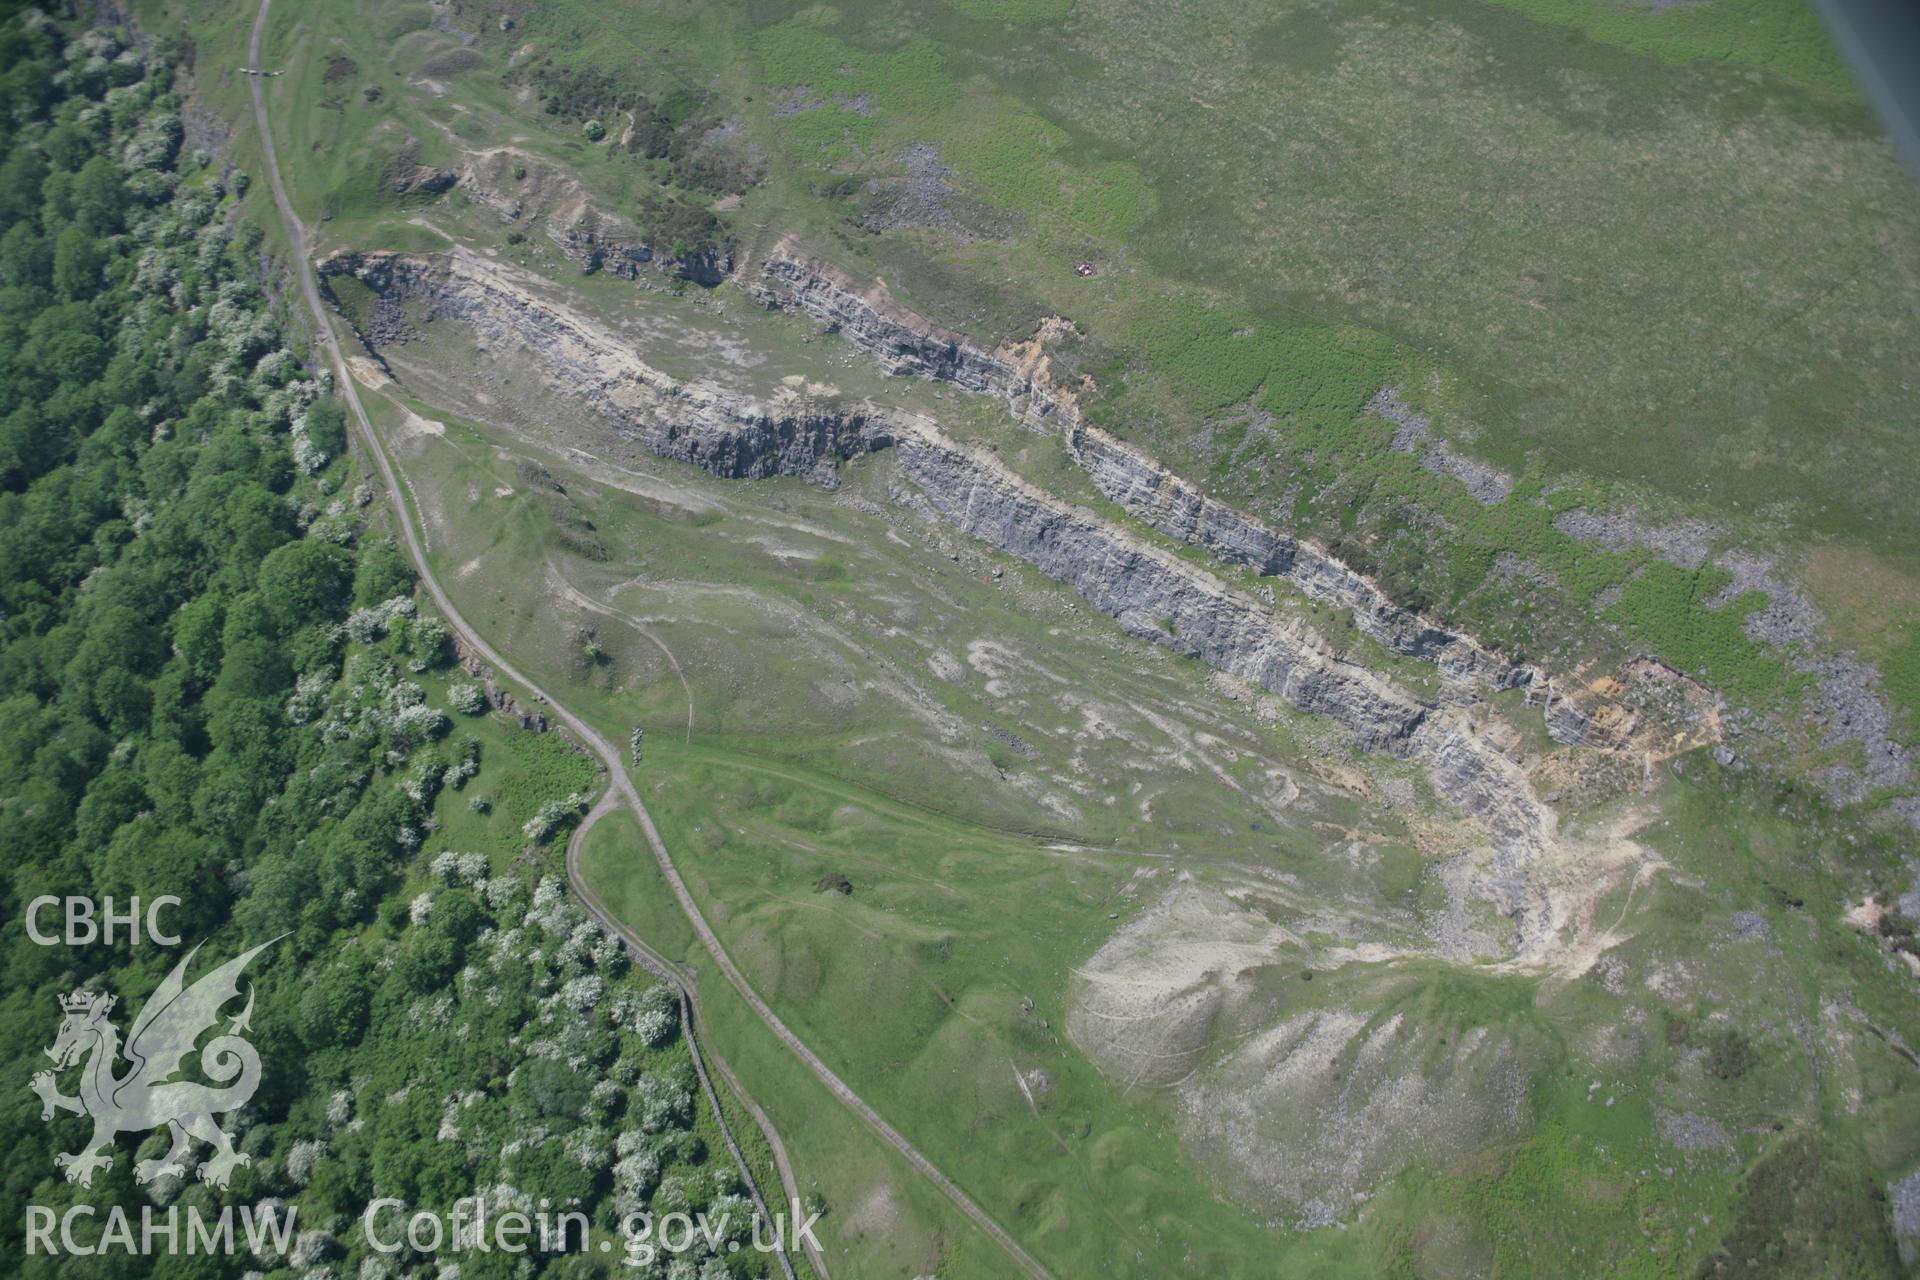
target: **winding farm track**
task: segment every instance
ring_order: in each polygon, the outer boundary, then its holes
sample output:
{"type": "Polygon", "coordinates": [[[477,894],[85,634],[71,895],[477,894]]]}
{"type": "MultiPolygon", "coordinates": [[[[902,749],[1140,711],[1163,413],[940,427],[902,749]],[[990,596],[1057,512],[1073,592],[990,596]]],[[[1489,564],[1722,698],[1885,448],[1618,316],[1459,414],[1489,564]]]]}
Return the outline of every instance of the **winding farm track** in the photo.
{"type": "MultiPolygon", "coordinates": [[[[587,833],[605,814],[618,807],[618,794],[610,787],[576,827],[568,842],[565,859],[569,879],[582,903],[603,926],[620,938],[634,961],[667,983],[677,994],[681,1027],[703,1090],[718,1127],[761,1217],[770,1223],[774,1221],[744,1155],[732,1133],[707,1070],[708,1058],[721,1071],[738,1099],[745,1105],[768,1141],[787,1201],[796,1217],[801,1203],[796,1180],[784,1147],[769,1119],[752,1101],[718,1053],[702,1052],[694,1024],[697,1007],[693,986],[670,960],[647,944],[630,926],[608,911],[578,870],[578,857],[587,833]]],[[[820,1280],[830,1280],[822,1252],[809,1233],[800,1239],[820,1280]]],[[[785,1252],[776,1255],[788,1280],[799,1280],[785,1252]]]]}
{"type": "MultiPolygon", "coordinates": [[[[394,503],[403,540],[425,588],[450,628],[480,657],[539,701],[604,763],[611,786],[597,808],[623,803],[634,814],[680,907],[716,965],[756,1015],[842,1104],[936,1187],[1035,1280],[1052,1280],[1051,1274],[1002,1227],[847,1084],[777,1016],[737,968],[690,893],[613,744],[525,676],[468,624],[433,574],[420,533],[406,507],[403,482],[373,427],[335,336],[305,248],[305,233],[283,185],[260,76],[251,76],[249,88],[271,188],[301,292],[312,319],[315,339],[328,352],[337,386],[348,402],[354,424],[394,503]]],[[[607,913],[578,875],[570,845],[567,871],[575,892],[601,923],[632,944],[639,942],[633,931],[607,913]]],[[[272,0],[262,0],[250,35],[249,63],[262,66],[262,45],[272,0]]],[[[771,1128],[754,1109],[776,1151],[780,1150],[771,1128]]],[[[637,954],[658,956],[640,943],[637,954]]]]}

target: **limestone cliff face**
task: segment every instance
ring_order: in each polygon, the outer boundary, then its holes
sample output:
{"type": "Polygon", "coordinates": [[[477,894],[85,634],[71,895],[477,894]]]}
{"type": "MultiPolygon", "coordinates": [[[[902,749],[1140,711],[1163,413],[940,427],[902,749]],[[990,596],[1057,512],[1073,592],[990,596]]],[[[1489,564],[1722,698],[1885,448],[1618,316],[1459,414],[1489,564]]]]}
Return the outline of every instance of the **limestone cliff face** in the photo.
{"type": "MultiPolygon", "coordinates": [[[[897,304],[882,286],[863,284],[830,263],[810,257],[790,237],[776,245],[762,265],[763,282],[754,291],[768,305],[798,309],[831,326],[857,349],[873,357],[891,373],[948,381],[975,393],[997,395],[1028,423],[1057,423],[1070,454],[1109,499],[1163,534],[1202,547],[1221,561],[1287,580],[1310,597],[1350,611],[1359,629],[1390,651],[1435,663],[1453,683],[1495,690],[1535,685],[1545,678],[1537,668],[1509,661],[1472,640],[1394,603],[1379,586],[1323,549],[1274,528],[1208,495],[1137,448],[1082,420],[1070,390],[1055,385],[1045,354],[1045,332],[1029,344],[985,350],[961,334],[941,328],[897,304]]],[[[1572,745],[1617,746],[1627,742],[1637,725],[1631,713],[1596,719],[1564,695],[1549,701],[1548,732],[1555,740],[1572,745]]]]}
{"type": "MultiPolygon", "coordinates": [[[[1490,893],[1526,937],[1536,937],[1544,908],[1524,869],[1551,840],[1553,822],[1518,767],[1452,710],[1432,706],[1359,667],[1333,658],[1320,638],[1206,573],[1026,484],[989,455],[896,424],[895,441],[903,468],[938,510],[970,533],[1028,561],[1076,590],[1131,633],[1251,680],[1301,709],[1345,724],[1361,744],[1425,764],[1439,793],[1482,821],[1494,838],[1496,854],[1490,893]]],[[[1201,547],[1222,561],[1286,579],[1310,597],[1349,609],[1360,629],[1391,651],[1433,662],[1457,684],[1498,689],[1540,685],[1544,677],[1395,603],[1374,583],[1326,552],[1213,499],[1141,451],[1082,421],[1069,392],[1053,384],[1040,340],[1027,347],[985,349],[898,306],[882,287],[864,285],[788,240],[767,255],[757,293],[768,304],[798,309],[830,325],[893,373],[933,378],[1004,399],[1026,421],[1057,423],[1071,455],[1106,496],[1161,533],[1201,547]]],[[[1571,698],[1548,698],[1547,732],[1559,742],[1616,746],[1634,731],[1631,714],[1598,723],[1571,698]]]]}
{"type": "Polygon", "coordinates": [[[1489,888],[1524,937],[1531,936],[1543,920],[1538,892],[1526,881],[1525,868],[1552,839],[1553,815],[1535,799],[1523,772],[1454,709],[1435,706],[1364,667],[1337,658],[1313,629],[1230,587],[1204,570],[1026,482],[988,452],[955,442],[919,420],[895,423],[893,439],[903,472],[925,495],[934,509],[968,533],[1020,558],[1073,589],[1131,634],[1260,685],[1303,712],[1329,718],[1347,728],[1361,746],[1423,764],[1440,795],[1480,820],[1494,840],[1496,877],[1489,888]]]}
{"type": "Polygon", "coordinates": [[[516,147],[500,147],[469,153],[458,177],[465,192],[509,223],[520,223],[543,232],[566,257],[587,272],[603,271],[635,281],[650,267],[705,284],[716,284],[732,270],[732,259],[724,254],[690,255],[677,259],[656,250],[636,224],[595,204],[587,190],[569,170],[516,147]]]}
{"type": "Polygon", "coordinates": [[[1210,497],[1138,449],[1091,425],[1076,421],[1067,426],[1065,436],[1069,451],[1105,495],[1132,515],[1169,536],[1200,546],[1222,561],[1247,567],[1262,575],[1286,578],[1310,597],[1350,610],[1359,628],[1390,651],[1434,662],[1449,673],[1504,689],[1529,683],[1532,669],[1504,661],[1475,642],[1396,604],[1374,583],[1315,545],[1299,540],[1210,497]]]}
{"type": "MultiPolygon", "coordinates": [[[[1394,602],[1378,585],[1314,544],[1300,540],[1209,496],[1142,451],[1071,415],[1065,415],[1063,429],[1068,451],[1111,501],[1163,534],[1203,548],[1221,562],[1240,565],[1262,575],[1284,578],[1311,598],[1348,610],[1361,631],[1392,652],[1435,663],[1449,679],[1467,687],[1549,689],[1545,674],[1534,666],[1511,662],[1474,641],[1394,602]]],[[[1549,737],[1566,745],[1616,747],[1630,741],[1638,720],[1627,708],[1609,704],[1596,717],[1572,698],[1547,692],[1542,703],[1549,737]]]]}
{"type": "Polygon", "coordinates": [[[800,311],[833,328],[853,347],[878,361],[889,373],[947,381],[971,392],[1006,398],[1018,413],[1044,415],[1053,411],[1056,397],[1050,384],[1014,349],[985,350],[960,333],[941,328],[897,304],[881,284],[862,284],[833,265],[805,254],[790,237],[776,244],[762,265],[762,280],[751,290],[767,306],[800,311]]]}
{"type": "MultiPolygon", "coordinates": [[[[1068,450],[1108,498],[1162,533],[1203,547],[1221,559],[1267,575],[1287,577],[1312,596],[1352,609],[1362,630],[1392,650],[1438,662],[1501,687],[1525,682],[1526,671],[1501,662],[1476,645],[1392,604],[1377,587],[1322,550],[1273,529],[1209,497],[1141,451],[1088,424],[1070,410],[1059,415],[1068,450]]],[[[770,305],[798,309],[833,327],[854,347],[878,360],[889,372],[951,382],[971,392],[999,395],[1012,401],[1037,399],[1050,411],[1060,399],[1038,363],[1016,348],[985,350],[958,333],[937,327],[897,305],[882,287],[863,285],[834,266],[804,254],[792,240],[784,240],[767,256],[758,295],[770,305]]]]}
{"type": "MultiPolygon", "coordinates": [[[[380,299],[366,338],[374,348],[403,336],[407,325],[447,318],[470,328],[487,346],[519,346],[535,354],[554,380],[593,404],[622,435],[662,455],[728,478],[793,475],[832,485],[838,460],[891,445],[904,475],[943,519],[1070,587],[1129,633],[1257,684],[1298,709],[1342,725],[1360,746],[1423,765],[1438,794],[1483,823],[1495,850],[1488,894],[1515,922],[1517,946],[1543,941],[1550,924],[1546,900],[1527,870],[1552,841],[1554,820],[1519,769],[1458,708],[1437,706],[1358,664],[1339,659],[1311,627],[1123,528],[1027,482],[988,450],[954,441],[926,417],[863,406],[833,413],[774,404],[671,378],[644,364],[613,331],[539,296],[533,277],[461,252],[447,255],[338,254],[320,263],[325,277],[351,272],[380,299]]],[[[1260,542],[1259,530],[1177,503],[1219,543],[1278,571],[1335,574],[1293,546],[1260,542]]],[[[1117,478],[1132,453],[1109,449],[1104,473],[1117,478]]],[[[1424,642],[1440,650],[1462,642],[1438,633],[1424,642]]],[[[1127,463],[1144,477],[1146,463],[1127,463]]]]}
{"type": "Polygon", "coordinates": [[[1365,748],[1393,750],[1413,733],[1432,709],[1358,665],[1336,660],[1316,633],[1298,620],[1284,620],[1260,602],[1233,590],[1209,573],[1029,484],[986,451],[960,444],[918,424],[895,433],[901,471],[925,493],[932,507],[964,531],[1022,559],[1075,590],[1129,633],[1263,686],[1305,712],[1332,716],[1348,727],[1365,748]]]}
{"type": "Polygon", "coordinates": [[[411,305],[421,324],[449,318],[472,330],[487,347],[528,350],[536,355],[549,376],[599,409],[623,436],[656,453],[734,480],[796,475],[830,485],[837,481],[837,461],[884,441],[884,427],[865,406],[844,412],[774,404],[700,383],[673,379],[643,363],[623,340],[602,325],[539,297],[535,278],[457,250],[448,255],[334,254],[319,263],[322,278],[350,273],[369,286],[378,301],[367,341],[375,348],[404,337],[411,305]]]}

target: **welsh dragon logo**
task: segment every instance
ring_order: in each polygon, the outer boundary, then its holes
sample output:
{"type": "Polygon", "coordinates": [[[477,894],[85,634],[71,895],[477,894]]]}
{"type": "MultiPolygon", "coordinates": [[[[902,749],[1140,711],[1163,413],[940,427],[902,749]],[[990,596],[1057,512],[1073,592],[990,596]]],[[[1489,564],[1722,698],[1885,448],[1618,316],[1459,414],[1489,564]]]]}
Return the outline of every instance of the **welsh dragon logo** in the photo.
{"type": "Polygon", "coordinates": [[[238,981],[247,964],[278,937],[248,951],[186,986],[183,975],[200,947],[196,946],[177,964],[138,1013],[124,1046],[109,1016],[117,1002],[113,995],[81,991],[59,998],[65,1018],[52,1047],[45,1050],[56,1070],[36,1072],[29,1086],[43,1101],[42,1120],[50,1120],[57,1109],[92,1118],[93,1135],[78,1153],[58,1153],[54,1159],[69,1181],[90,1188],[95,1171],[112,1165],[116,1135],[168,1127],[173,1145],[161,1158],[139,1161],[134,1170],[137,1183],[170,1175],[185,1177],[187,1157],[196,1139],[214,1146],[210,1158],[197,1166],[198,1177],[215,1186],[226,1188],[234,1168],[251,1163],[212,1117],[238,1109],[252,1097],[260,1082],[261,1066],[257,1051],[240,1033],[249,1030],[254,997],[249,983],[246,1007],[230,1020],[227,1030],[198,1049],[201,1071],[215,1086],[174,1078],[202,1035],[218,1022],[221,1008],[239,996],[238,981]],[[76,1097],[61,1094],[55,1076],[83,1059],[76,1097]],[[123,1056],[130,1069],[117,1076],[123,1056]]]}

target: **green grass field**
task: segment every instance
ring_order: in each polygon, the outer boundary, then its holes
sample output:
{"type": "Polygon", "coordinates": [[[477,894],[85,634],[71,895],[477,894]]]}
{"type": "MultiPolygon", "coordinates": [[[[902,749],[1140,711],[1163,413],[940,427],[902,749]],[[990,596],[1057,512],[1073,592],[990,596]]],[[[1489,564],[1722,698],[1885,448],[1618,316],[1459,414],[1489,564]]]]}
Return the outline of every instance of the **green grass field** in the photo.
{"type": "MultiPolygon", "coordinates": [[[[1003,1255],[933,1189],[849,1115],[762,1025],[725,981],[715,975],[698,984],[707,1032],[759,1102],[773,1116],[798,1172],[803,1196],[816,1192],[826,1201],[827,1216],[815,1230],[835,1275],[937,1274],[953,1278],[1003,1275],[1003,1255]]],[[[698,974],[710,965],[664,881],[631,816],[619,810],[603,819],[587,834],[581,865],[597,892],[654,947],[698,974]]],[[[735,1132],[751,1131],[750,1122],[734,1118],[735,1132]]],[[[778,1179],[769,1174],[765,1185],[778,1188],[778,1179]]],[[[795,1260],[803,1276],[807,1265],[795,1260]]]]}
{"type": "MultiPolygon", "coordinates": [[[[1870,1037],[1853,1036],[1838,1075],[1812,1073],[1795,1043],[1841,989],[1880,1027],[1910,1028],[1913,1017],[1877,946],[1838,923],[1831,908],[1862,875],[1900,874],[1891,849],[1851,847],[1830,814],[1798,792],[1770,801],[1759,783],[1694,763],[1666,787],[1642,839],[1675,870],[1595,908],[1635,922],[1614,963],[1652,985],[1623,992],[1601,973],[1568,983],[1402,964],[1344,969],[1307,988],[1279,983],[1302,1010],[1370,1001],[1437,1026],[1501,1026],[1530,1048],[1534,1082],[1517,1135],[1488,1149],[1420,1163],[1378,1186],[1347,1232],[1277,1233],[1233,1207],[1244,1191],[1182,1139],[1176,1106],[1097,1070],[1065,1036],[1069,974],[1151,900],[1169,848],[1205,883],[1235,884],[1243,861],[1387,901],[1424,892],[1390,861],[1349,882],[1322,845],[1213,783],[1167,786],[1167,815],[1148,827],[1091,813],[1034,824],[1031,804],[917,759],[926,730],[872,692],[834,713],[820,702],[811,627],[763,635],[757,612],[853,622],[904,589],[880,536],[835,551],[850,568],[830,575],[796,552],[832,543],[849,510],[793,481],[731,488],[653,463],[616,488],[546,461],[610,553],[607,562],[579,560],[531,493],[470,505],[433,499],[514,481],[524,446],[455,418],[444,436],[411,435],[403,450],[449,583],[466,611],[615,737],[636,721],[648,729],[637,781],[707,916],[758,991],[846,1078],[1060,1274],[1250,1273],[1269,1264],[1315,1274],[1466,1274],[1567,1258],[1576,1274],[1668,1275],[1692,1270],[1741,1230],[1782,1232],[1806,1266],[1836,1272],[1886,1246],[1861,1171],[1902,1169],[1920,1149],[1899,1059],[1870,1037]],[[1692,1113],[1722,1117],[1730,1148],[1677,1153],[1662,1126],[1692,1113]],[[1769,1137],[1776,1124],[1820,1160],[1803,1182],[1748,1195],[1743,1170],[1784,1168],[1807,1154],[1769,1137]],[[494,564],[549,565],[542,599],[485,587],[494,564]],[[683,741],[687,689],[643,641],[641,624],[681,655],[697,714],[691,742],[683,741]],[[586,666],[568,637],[591,615],[611,664],[586,666]],[[1728,945],[1734,911],[1763,915],[1771,942],[1728,945]],[[769,644],[782,644],[784,679],[772,687],[745,674],[769,644]],[[624,623],[551,591],[564,578],[614,605],[624,623]],[[1029,1105],[1013,1073],[1039,1070],[1045,1091],[1029,1105]],[[759,603],[747,609],[718,584],[745,584],[759,603]],[[875,756],[862,745],[885,727],[891,749],[875,756]],[[1728,1079],[1700,1066],[1733,1053],[1728,1079]],[[846,897],[819,887],[839,876],[853,887],[846,897]]],[[[875,1199],[883,1163],[856,1130],[815,1134],[833,1109],[788,1101],[808,1083],[716,978],[702,982],[715,1036],[835,1207],[875,1199]]],[[[625,919],[699,970],[703,961],[630,824],[615,818],[590,836],[585,871],[625,919]]],[[[849,1243],[855,1275],[919,1248],[947,1259],[937,1202],[849,1243]]],[[[979,748],[1012,776],[1043,767],[1055,748],[1032,721],[1007,721],[1041,756],[979,748]]],[[[1023,632],[1030,661],[1057,672],[1073,661],[1045,627],[1023,632]]],[[[974,627],[1012,626],[1027,607],[982,597],[974,627]]],[[[1259,748],[1268,762],[1293,758],[1304,724],[1259,748]]],[[[990,1250],[940,1274],[1001,1274],[990,1250]]],[[[1356,805],[1347,823],[1379,822],[1379,811],[1356,805]]]]}
{"type": "MultiPolygon", "coordinates": [[[[1508,972],[1411,953],[1459,839],[1411,774],[1110,628],[1020,563],[888,515],[889,460],[855,462],[838,494],[783,480],[726,486],[628,452],[509,351],[476,362],[458,334],[402,347],[402,383],[370,398],[445,586],[490,640],[615,741],[646,728],[638,782],[699,901],[748,978],[815,1050],[1060,1275],[1693,1274],[1725,1255],[1761,1275],[1883,1275],[1892,1243],[1876,1193],[1920,1159],[1909,1062],[1888,1044],[1920,1038],[1899,961],[1841,919],[1869,884],[1889,899],[1907,888],[1901,847],[1788,784],[1684,756],[1563,815],[1583,835],[1629,820],[1647,872],[1591,904],[1623,929],[1604,959],[1576,972],[1508,972]],[[1431,1029],[1442,1047],[1482,1031],[1513,1044],[1529,1084],[1488,1142],[1425,1149],[1340,1210],[1347,1230],[1295,1231],[1239,1145],[1183,1111],[1274,1018],[1354,1013],[1431,1029]],[[1077,975],[1184,876],[1287,935],[1246,977],[1247,1021],[1223,1012],[1190,1083],[1138,1087],[1066,1035],[1077,975]]],[[[453,164],[465,149],[506,146],[570,171],[623,218],[662,197],[712,202],[746,259],[787,231],[939,320],[990,339],[1024,337],[1049,312],[1074,319],[1094,418],[1263,517],[1352,548],[1396,591],[1557,670],[1658,651],[1741,705],[1781,712],[1780,756],[1803,775],[1829,760],[1795,706],[1805,681],[1741,629],[1757,598],[1709,605],[1728,577],[1572,541],[1553,521],[1576,507],[1708,519],[1807,574],[1839,640],[1881,660],[1896,703],[1919,709],[1909,337],[1920,281],[1920,205],[1805,7],[1782,0],[1715,0],[1667,9],[1594,0],[1422,0],[1159,7],[1108,0],[849,0],[842,4],[467,5],[454,15],[340,0],[281,14],[271,46],[290,182],[323,247],[474,248],[538,270],[624,330],[666,372],[768,390],[791,374],[928,412],[1077,499],[1091,496],[1057,447],[944,390],[891,384],[798,321],[761,313],[727,288],[666,301],[578,267],[458,189],[432,202],[383,191],[398,163],[453,164]],[[722,120],[762,166],[737,202],[689,186],[689,165],[585,140],[578,118],[541,112],[524,67],[573,87],[600,79],[677,117],[722,120]],[[1385,385],[1433,416],[1438,435],[1513,475],[1513,494],[1490,505],[1388,445],[1394,430],[1363,407],[1385,385]],[[885,194],[931,154],[936,214],[876,222],[885,194]],[[1508,589],[1509,557],[1541,576],[1537,591],[1508,589]]],[[[711,1036],[827,1199],[835,1275],[1006,1275],[1006,1259],[830,1099],[711,971],[624,814],[590,834],[585,871],[624,919],[699,976],[711,1036]]],[[[582,757],[486,723],[482,759],[513,762],[487,813],[443,799],[445,835],[503,856],[546,794],[593,781],[582,757]]],[[[236,5],[145,5],[196,24],[208,66],[245,46],[236,5]]],[[[221,106],[242,90],[200,71],[221,106]]]]}
{"type": "MultiPolygon", "coordinates": [[[[566,71],[603,74],[658,101],[701,94],[768,148],[763,178],[732,223],[743,236],[762,219],[809,229],[880,268],[908,299],[963,327],[977,319],[1015,335],[1044,309],[1080,317],[1105,343],[1150,367],[1180,366],[1173,398],[1123,394],[1120,418],[1147,435],[1184,434],[1224,390],[1293,394],[1245,363],[1226,334],[1251,327],[1310,397],[1350,404],[1344,385],[1424,367],[1445,375],[1438,408],[1494,461],[1603,478],[1774,533],[1785,525],[1892,550],[1916,531],[1892,497],[1912,482],[1897,406],[1915,371],[1899,335],[1920,268],[1920,205],[1807,8],[1795,0],[1717,0],[1669,9],[1585,0],[1431,0],[1376,6],[1301,2],[1254,13],[1172,14],[1116,2],[998,8],[933,0],[861,0],[825,10],[671,4],[606,13],[569,3],[543,5],[504,28],[480,5],[451,33],[433,30],[426,7],[311,6],[275,28],[274,57],[296,71],[272,85],[287,123],[296,197],[331,214],[340,241],[399,220],[373,189],[373,170],[411,142],[422,163],[444,161],[460,146],[513,144],[566,161],[618,212],[659,187],[657,166],[581,141],[506,80],[531,49],[566,71]],[[1009,215],[1018,229],[1006,243],[971,242],[931,227],[849,237],[868,180],[896,175],[906,147],[933,145],[957,190],[1009,215]],[[1221,335],[1201,342],[1165,331],[1163,299],[1216,313],[1221,335]],[[1301,362],[1327,322],[1370,336],[1301,362]],[[1093,282],[1072,277],[1072,254],[1106,260],[1093,282]],[[799,87],[818,105],[784,114],[781,95],[799,87]]],[[[234,7],[199,3],[171,10],[207,24],[207,58],[231,56],[234,7]]]]}
{"type": "MultiPolygon", "coordinates": [[[[1786,667],[1740,635],[1740,612],[1672,604],[1712,598],[1706,582],[1632,581],[1649,557],[1573,542],[1551,524],[1573,506],[1713,521],[1730,544],[1774,552],[1822,592],[1832,576],[1805,563],[1832,551],[1855,575],[1914,589],[1913,452],[1903,446],[1915,357],[1903,333],[1920,295],[1920,204],[1811,13],[1799,0],[1718,0],[1667,8],[1585,0],[1401,0],[1387,5],[1293,1],[1258,12],[1166,12],[1119,2],[1001,6],[926,0],[861,0],[832,8],[672,4],[620,9],[618,22],[577,4],[481,5],[436,28],[425,6],[310,5],[274,24],[273,60],[294,72],[272,82],[297,202],[322,213],[321,246],[499,244],[509,228],[461,190],[429,202],[382,188],[398,163],[456,164],[463,152],[506,146],[577,175],[607,210],[632,219],[657,199],[713,200],[683,186],[686,166],[584,141],[574,115],[543,113],[534,87],[559,83],[647,97],[668,119],[713,118],[757,156],[736,209],[717,215],[747,256],[788,230],[943,321],[986,338],[1021,337],[1048,311],[1075,319],[1100,390],[1088,411],[1241,506],[1369,555],[1395,590],[1518,652],[1572,665],[1622,646],[1653,649],[1756,706],[1776,708],[1797,691],[1786,667]],[[1434,415],[1440,435],[1528,483],[1487,509],[1456,482],[1382,449],[1383,425],[1360,410],[1383,385],[1434,415]],[[948,214],[870,224],[880,193],[905,180],[910,153],[933,156],[948,214]],[[1543,578],[1531,608],[1512,609],[1499,585],[1503,552],[1543,578]],[[1609,587],[1626,591],[1596,633],[1590,603],[1609,587]]],[[[1895,667],[1920,614],[1909,602],[1883,627],[1834,616],[1830,639],[1895,667]]],[[[200,0],[159,10],[192,19],[210,64],[232,59],[245,25],[233,5],[200,0]]],[[[567,276],[536,233],[506,251],[567,276]]],[[[1920,705],[1897,673],[1887,688],[1910,722],[1920,705]]],[[[583,282],[616,314],[625,281],[583,282]]]]}

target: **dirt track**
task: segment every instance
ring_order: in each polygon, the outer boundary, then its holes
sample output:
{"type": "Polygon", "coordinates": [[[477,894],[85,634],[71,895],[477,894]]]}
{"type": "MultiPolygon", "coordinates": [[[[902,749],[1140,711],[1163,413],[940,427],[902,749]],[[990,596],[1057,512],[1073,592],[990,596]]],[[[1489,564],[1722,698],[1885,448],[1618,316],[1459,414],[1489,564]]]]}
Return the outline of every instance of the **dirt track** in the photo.
{"type": "MultiPolygon", "coordinates": [[[[709,1057],[767,1138],[788,1206],[797,1214],[802,1200],[786,1148],[765,1113],[753,1102],[725,1062],[710,1048],[703,1054],[695,1030],[697,999],[693,985],[670,960],[647,944],[630,926],[608,911],[578,870],[578,856],[586,835],[602,816],[620,806],[618,793],[611,788],[605,792],[571,834],[566,851],[566,872],[578,898],[603,926],[622,939],[634,960],[674,988],[679,998],[682,1028],[700,1081],[721,1132],[763,1219],[773,1220],[754,1177],[728,1125],[706,1068],[709,1057]]],[[[802,1241],[814,1270],[824,1280],[830,1280],[823,1253],[807,1235],[802,1241]]],[[[785,1253],[778,1256],[789,1280],[798,1280],[785,1253]]]]}
{"type": "MultiPolygon", "coordinates": [[[[442,588],[427,560],[421,535],[406,508],[402,481],[372,426],[336,340],[305,247],[304,231],[283,186],[260,77],[250,77],[250,90],[273,195],[304,299],[313,321],[315,340],[327,350],[339,390],[348,402],[354,424],[395,503],[398,524],[423,586],[449,625],[475,653],[538,700],[605,764],[611,785],[602,805],[623,801],[637,819],[678,902],[712,959],[762,1022],[866,1125],[934,1184],[1032,1277],[1051,1280],[1050,1274],[1015,1239],[871,1107],[784,1024],[738,970],[691,895],[630,778],[618,750],[599,733],[522,674],[468,624],[442,588]]],[[[261,0],[250,38],[249,61],[257,67],[272,0],[261,0]]],[[[569,873],[575,889],[603,923],[631,942],[634,936],[597,906],[574,873],[570,858],[569,873]]]]}

